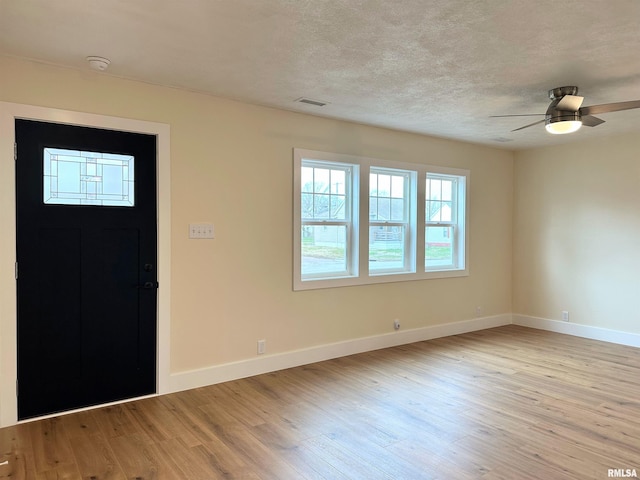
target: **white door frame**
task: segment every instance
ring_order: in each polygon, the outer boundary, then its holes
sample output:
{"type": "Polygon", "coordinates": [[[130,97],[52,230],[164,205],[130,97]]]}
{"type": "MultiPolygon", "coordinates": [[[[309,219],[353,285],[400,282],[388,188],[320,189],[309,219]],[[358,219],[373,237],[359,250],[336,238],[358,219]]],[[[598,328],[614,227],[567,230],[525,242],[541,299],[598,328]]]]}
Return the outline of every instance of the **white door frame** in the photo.
{"type": "Polygon", "coordinates": [[[170,270],[171,266],[170,183],[170,126],[165,124],[20,104],[0,102],[0,428],[17,423],[17,401],[16,392],[17,370],[17,296],[15,276],[16,246],[15,164],[14,159],[15,119],[19,118],[143,133],[157,136],[157,174],[158,280],[159,284],[157,312],[157,394],[167,393],[169,388],[170,362],[170,270]]]}

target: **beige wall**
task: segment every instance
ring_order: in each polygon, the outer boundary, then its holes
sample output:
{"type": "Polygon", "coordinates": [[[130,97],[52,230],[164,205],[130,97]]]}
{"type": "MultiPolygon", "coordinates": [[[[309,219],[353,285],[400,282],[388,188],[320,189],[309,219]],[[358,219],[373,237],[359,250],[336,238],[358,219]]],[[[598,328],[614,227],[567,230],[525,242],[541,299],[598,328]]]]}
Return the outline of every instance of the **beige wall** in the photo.
{"type": "MultiPolygon", "coordinates": [[[[171,129],[172,260],[171,327],[171,372],[180,372],[256,357],[256,340],[266,337],[268,353],[282,352],[391,332],[393,318],[401,318],[403,330],[473,318],[478,305],[486,316],[511,313],[512,283],[513,154],[506,151],[254,106],[205,95],[114,78],[89,71],[78,71],[0,57],[0,101],[37,105],[169,124],[171,129]],[[292,153],[293,147],[471,169],[469,277],[296,292],[292,292],[292,153]],[[188,240],[187,225],[193,222],[214,222],[217,237],[214,241],[188,240]]],[[[14,302],[8,298],[0,292],[1,302],[14,302]]]]}
{"type": "Polygon", "coordinates": [[[562,310],[570,311],[570,321],[574,323],[640,334],[639,310],[635,302],[640,293],[638,274],[640,270],[640,136],[632,134],[550,148],[537,149],[517,153],[515,165],[513,312],[541,318],[560,320],[562,310]]]}

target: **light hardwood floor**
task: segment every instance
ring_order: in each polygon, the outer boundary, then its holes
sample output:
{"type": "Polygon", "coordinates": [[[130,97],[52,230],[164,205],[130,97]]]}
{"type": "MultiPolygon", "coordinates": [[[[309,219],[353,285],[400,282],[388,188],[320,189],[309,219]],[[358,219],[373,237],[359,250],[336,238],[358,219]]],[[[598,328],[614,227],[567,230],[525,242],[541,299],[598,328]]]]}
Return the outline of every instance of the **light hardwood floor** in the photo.
{"type": "Polygon", "coordinates": [[[207,479],[230,478],[255,479],[544,479],[607,479],[609,469],[635,469],[640,476],[640,349],[616,345],[515,326],[507,326],[337,359],[175,394],[22,424],[0,430],[0,463],[0,478],[27,479],[207,479]]]}

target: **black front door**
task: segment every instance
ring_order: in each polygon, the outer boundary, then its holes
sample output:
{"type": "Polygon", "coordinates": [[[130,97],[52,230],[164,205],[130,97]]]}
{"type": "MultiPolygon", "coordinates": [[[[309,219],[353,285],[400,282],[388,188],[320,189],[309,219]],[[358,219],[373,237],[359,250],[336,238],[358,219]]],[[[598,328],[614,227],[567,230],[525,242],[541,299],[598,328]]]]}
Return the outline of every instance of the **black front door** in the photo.
{"type": "Polygon", "coordinates": [[[25,120],[16,120],[17,161],[16,165],[18,353],[18,419],[22,419],[154,393],[156,389],[156,350],[157,244],[156,221],[156,136],[25,120]]]}

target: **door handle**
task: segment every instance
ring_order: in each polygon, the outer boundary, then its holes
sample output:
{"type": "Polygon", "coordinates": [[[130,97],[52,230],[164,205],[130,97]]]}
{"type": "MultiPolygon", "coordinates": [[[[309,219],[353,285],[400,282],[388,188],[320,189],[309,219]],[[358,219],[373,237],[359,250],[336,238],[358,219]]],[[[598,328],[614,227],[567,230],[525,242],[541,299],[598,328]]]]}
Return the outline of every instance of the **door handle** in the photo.
{"type": "Polygon", "coordinates": [[[159,283],[157,282],[146,282],[142,285],[137,285],[136,288],[141,289],[155,289],[159,288],[159,283]]]}

